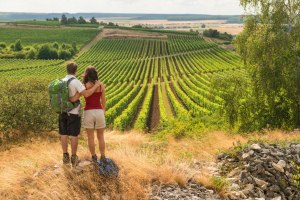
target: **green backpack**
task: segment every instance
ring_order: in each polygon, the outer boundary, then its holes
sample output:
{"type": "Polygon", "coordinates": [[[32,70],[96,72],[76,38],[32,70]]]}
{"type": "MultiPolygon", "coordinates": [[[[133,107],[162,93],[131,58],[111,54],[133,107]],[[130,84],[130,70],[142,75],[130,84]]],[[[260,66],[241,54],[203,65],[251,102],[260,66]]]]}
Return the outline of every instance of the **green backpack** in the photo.
{"type": "Polygon", "coordinates": [[[65,81],[61,79],[57,79],[51,82],[48,87],[49,94],[50,100],[50,104],[53,109],[56,113],[59,113],[68,112],[77,107],[80,103],[80,101],[79,100],[73,103],[69,101],[69,91],[68,87],[71,81],[75,79],[74,77],[66,81],[65,81]]]}

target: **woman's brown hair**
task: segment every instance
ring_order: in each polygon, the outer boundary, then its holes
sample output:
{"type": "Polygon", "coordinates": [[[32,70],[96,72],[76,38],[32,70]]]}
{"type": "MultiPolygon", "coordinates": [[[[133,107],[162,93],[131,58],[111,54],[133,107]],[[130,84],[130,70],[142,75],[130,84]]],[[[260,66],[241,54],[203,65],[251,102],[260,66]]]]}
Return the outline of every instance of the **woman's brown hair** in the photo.
{"type": "Polygon", "coordinates": [[[83,83],[85,84],[89,82],[95,83],[98,79],[98,74],[96,68],[92,66],[90,66],[86,68],[83,79],[83,83]]]}

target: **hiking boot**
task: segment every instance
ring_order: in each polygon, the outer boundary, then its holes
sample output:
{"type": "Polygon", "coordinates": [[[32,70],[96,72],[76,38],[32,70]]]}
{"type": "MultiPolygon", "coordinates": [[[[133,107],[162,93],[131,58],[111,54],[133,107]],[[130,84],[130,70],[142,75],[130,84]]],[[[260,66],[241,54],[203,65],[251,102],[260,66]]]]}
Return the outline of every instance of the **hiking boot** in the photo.
{"type": "Polygon", "coordinates": [[[63,164],[69,164],[70,162],[70,158],[69,153],[64,153],[63,156],[63,164]]]}
{"type": "Polygon", "coordinates": [[[72,167],[76,167],[80,161],[77,155],[72,155],[71,157],[71,161],[72,167]]]}
{"type": "Polygon", "coordinates": [[[101,156],[100,159],[100,161],[106,163],[106,157],[105,156],[101,156]]]}
{"type": "Polygon", "coordinates": [[[95,154],[96,155],[92,155],[92,161],[93,163],[97,163],[97,155],[95,154]]]}

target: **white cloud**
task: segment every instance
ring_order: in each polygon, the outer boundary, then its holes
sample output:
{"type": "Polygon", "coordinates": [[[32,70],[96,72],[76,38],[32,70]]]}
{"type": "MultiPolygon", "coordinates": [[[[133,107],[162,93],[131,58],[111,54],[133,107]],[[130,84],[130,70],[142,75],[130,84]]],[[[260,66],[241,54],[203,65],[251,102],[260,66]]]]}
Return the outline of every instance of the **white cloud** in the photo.
{"type": "Polygon", "coordinates": [[[171,13],[203,14],[243,14],[243,9],[239,5],[239,0],[85,0],[87,1],[81,0],[0,0],[0,12],[40,12],[91,12],[114,13],[171,13]]]}

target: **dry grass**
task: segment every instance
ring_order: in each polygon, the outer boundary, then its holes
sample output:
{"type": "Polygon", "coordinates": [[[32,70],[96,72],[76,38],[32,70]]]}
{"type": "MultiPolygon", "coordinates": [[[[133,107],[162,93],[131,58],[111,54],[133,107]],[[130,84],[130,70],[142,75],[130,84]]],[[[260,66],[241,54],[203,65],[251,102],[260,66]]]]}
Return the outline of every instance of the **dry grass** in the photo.
{"type": "MultiPolygon", "coordinates": [[[[120,168],[120,174],[118,179],[107,179],[99,177],[92,169],[87,169],[82,172],[77,172],[67,167],[56,167],[61,165],[61,149],[58,141],[52,141],[47,139],[28,142],[19,147],[15,147],[6,151],[0,152],[0,199],[102,199],[106,194],[112,199],[148,199],[151,183],[164,184],[177,184],[184,187],[188,179],[192,178],[198,182],[210,188],[214,187],[210,177],[211,175],[206,168],[207,164],[213,162],[216,154],[221,150],[225,150],[232,147],[238,143],[242,144],[252,140],[262,139],[271,142],[276,142],[294,140],[300,140],[300,133],[294,133],[287,134],[279,131],[270,132],[263,134],[253,134],[246,136],[236,135],[232,135],[221,132],[213,132],[204,136],[202,140],[198,141],[187,139],[177,141],[171,138],[167,142],[153,141],[150,136],[132,131],[126,134],[114,132],[110,132],[106,133],[107,150],[107,155],[111,158],[116,161],[120,168]],[[195,160],[201,163],[201,167],[195,167],[193,164],[195,160]]],[[[79,151],[79,156],[83,159],[88,159],[89,155],[86,143],[86,138],[81,135],[79,151]]]]}

